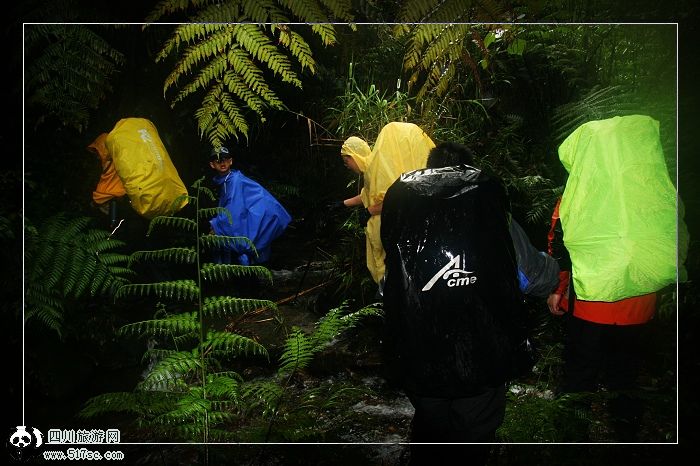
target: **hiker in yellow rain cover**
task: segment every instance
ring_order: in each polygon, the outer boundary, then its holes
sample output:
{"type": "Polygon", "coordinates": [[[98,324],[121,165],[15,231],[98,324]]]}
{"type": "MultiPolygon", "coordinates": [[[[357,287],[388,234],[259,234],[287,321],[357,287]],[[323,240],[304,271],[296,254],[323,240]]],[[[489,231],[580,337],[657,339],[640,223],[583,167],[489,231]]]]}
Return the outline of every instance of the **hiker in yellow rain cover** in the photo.
{"type": "Polygon", "coordinates": [[[364,184],[361,191],[357,196],[344,200],[343,204],[348,207],[363,206],[365,210],[366,226],[366,256],[367,266],[373,279],[380,286],[380,294],[385,270],[384,265],[385,252],[380,239],[381,212],[384,195],[389,187],[402,173],[425,167],[429,151],[436,146],[429,136],[416,124],[401,122],[391,122],[382,128],[372,150],[365,141],[357,137],[349,137],[340,149],[344,164],[355,173],[362,174],[364,184]]]}

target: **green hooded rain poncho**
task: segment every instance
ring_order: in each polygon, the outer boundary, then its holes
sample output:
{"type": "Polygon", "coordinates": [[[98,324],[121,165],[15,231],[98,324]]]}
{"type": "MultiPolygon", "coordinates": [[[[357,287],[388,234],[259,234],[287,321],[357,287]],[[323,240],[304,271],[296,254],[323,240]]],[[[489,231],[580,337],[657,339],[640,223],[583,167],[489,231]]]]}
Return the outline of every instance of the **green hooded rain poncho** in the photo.
{"type": "Polygon", "coordinates": [[[585,123],[577,128],[559,147],[559,158],[569,174],[559,211],[564,233],[564,243],[571,257],[573,279],[577,297],[582,300],[611,302],[656,291],[678,280],[677,267],[684,262],[687,249],[687,231],[680,212],[676,190],[670,179],[660,142],[659,122],[645,115],[632,115],[585,123]]]}

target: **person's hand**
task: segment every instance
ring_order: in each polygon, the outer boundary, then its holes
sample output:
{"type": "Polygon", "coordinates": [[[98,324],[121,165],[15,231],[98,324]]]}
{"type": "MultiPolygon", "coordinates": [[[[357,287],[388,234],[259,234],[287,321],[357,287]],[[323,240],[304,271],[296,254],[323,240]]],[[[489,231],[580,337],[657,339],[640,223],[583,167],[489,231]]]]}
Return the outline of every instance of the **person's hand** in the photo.
{"type": "Polygon", "coordinates": [[[337,200],[339,201],[334,201],[330,202],[325,206],[328,211],[336,211],[345,208],[345,203],[341,200],[337,200]]]}
{"type": "Polygon", "coordinates": [[[550,294],[547,300],[547,303],[550,313],[555,316],[563,316],[566,312],[558,307],[561,300],[562,294],[552,293],[554,294],[550,294]]]}

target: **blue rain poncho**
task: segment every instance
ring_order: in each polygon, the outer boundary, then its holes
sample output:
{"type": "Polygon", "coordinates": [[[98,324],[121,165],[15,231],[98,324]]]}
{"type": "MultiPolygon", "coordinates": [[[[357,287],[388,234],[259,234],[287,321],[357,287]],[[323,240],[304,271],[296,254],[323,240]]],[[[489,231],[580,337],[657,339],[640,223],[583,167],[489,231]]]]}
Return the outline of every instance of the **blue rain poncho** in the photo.
{"type": "Polygon", "coordinates": [[[266,262],[270,256],[271,243],[282,234],[291,220],[291,216],[277,200],[262,186],[244,175],[238,170],[232,170],[228,174],[214,177],[213,181],[221,187],[219,206],[228,209],[231,215],[231,222],[226,214],[221,213],[210,221],[214,234],[235,237],[246,237],[254,244],[257,255],[247,243],[239,241],[233,242],[227,246],[227,250],[234,256],[239,264],[246,265],[266,262]]]}

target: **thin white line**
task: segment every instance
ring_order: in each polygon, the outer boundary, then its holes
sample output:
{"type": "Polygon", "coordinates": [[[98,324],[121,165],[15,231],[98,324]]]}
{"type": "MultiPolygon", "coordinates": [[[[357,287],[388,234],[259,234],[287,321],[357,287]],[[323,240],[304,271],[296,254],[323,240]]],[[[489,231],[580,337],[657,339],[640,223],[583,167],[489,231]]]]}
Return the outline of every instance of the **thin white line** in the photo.
{"type": "MultiPolygon", "coordinates": [[[[25,293],[26,275],[24,255],[25,247],[25,216],[26,212],[25,207],[25,191],[24,187],[25,165],[25,147],[24,143],[25,139],[25,101],[23,98],[22,113],[22,169],[22,231],[22,287],[22,319],[21,323],[22,327],[22,382],[22,425],[26,426],[25,419],[25,398],[26,394],[25,383],[25,320],[25,293]]],[[[22,59],[22,69],[23,95],[25,95],[24,83],[26,82],[25,77],[25,55],[23,48],[22,59]]],[[[25,29],[23,26],[22,33],[22,43],[25,44],[25,29]]]]}

